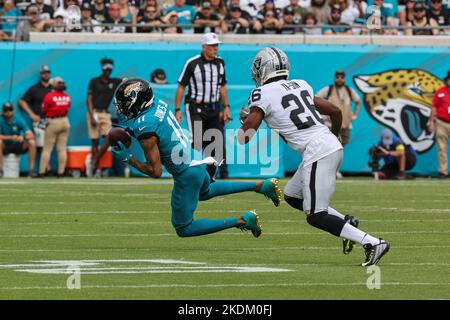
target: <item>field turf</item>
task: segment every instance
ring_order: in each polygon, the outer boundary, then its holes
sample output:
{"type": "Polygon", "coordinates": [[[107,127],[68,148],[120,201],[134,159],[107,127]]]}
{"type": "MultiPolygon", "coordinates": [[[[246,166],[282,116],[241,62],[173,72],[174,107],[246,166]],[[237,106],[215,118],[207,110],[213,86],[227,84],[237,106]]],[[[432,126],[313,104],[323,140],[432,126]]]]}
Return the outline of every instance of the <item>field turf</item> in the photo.
{"type": "Polygon", "coordinates": [[[359,216],[362,229],[391,242],[391,250],[380,262],[381,288],[370,290],[365,285],[370,274],[360,264],[364,258],[363,249],[358,245],[349,256],[343,255],[341,240],[308,225],[303,213],[296,211],[283,202],[279,208],[257,193],[246,193],[216,198],[199,204],[196,217],[220,218],[240,215],[250,209],[256,209],[262,218],[263,235],[257,239],[236,229],[201,237],[178,238],[170,223],[170,195],[173,181],[166,179],[92,179],[0,180],[0,299],[450,299],[450,180],[419,179],[405,182],[376,182],[366,179],[348,179],[338,181],[332,206],[343,213],[359,216]],[[73,285],[80,284],[81,289],[67,289],[67,279],[73,285]],[[76,278],[78,267],[82,275],[76,278]]]}

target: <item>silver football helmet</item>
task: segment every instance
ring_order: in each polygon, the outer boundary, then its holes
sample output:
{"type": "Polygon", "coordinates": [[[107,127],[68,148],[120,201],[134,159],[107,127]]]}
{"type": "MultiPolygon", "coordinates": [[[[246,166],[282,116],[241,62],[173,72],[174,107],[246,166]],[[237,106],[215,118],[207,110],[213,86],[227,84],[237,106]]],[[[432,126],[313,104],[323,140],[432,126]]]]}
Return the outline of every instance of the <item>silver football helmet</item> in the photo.
{"type": "Polygon", "coordinates": [[[258,86],[262,85],[268,80],[275,77],[284,76],[289,76],[290,66],[288,58],[284,52],[278,48],[274,47],[266,47],[258,52],[253,61],[251,70],[252,74],[252,78],[258,86]]]}

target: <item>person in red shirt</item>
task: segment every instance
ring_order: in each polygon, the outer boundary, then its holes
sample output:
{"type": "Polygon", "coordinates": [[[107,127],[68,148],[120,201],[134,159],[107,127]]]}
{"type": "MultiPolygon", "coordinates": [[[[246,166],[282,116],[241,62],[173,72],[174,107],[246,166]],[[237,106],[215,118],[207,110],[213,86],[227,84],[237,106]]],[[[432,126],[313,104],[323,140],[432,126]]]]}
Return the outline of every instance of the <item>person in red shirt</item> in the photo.
{"type": "Polygon", "coordinates": [[[67,158],[67,142],[70,129],[70,124],[67,116],[71,103],[71,99],[69,95],[65,93],[66,87],[64,80],[57,76],[50,81],[53,88],[53,90],[45,95],[42,108],[45,117],[48,121],[48,124],[45,130],[44,143],[39,169],[39,176],[42,177],[49,161],[52,150],[56,143],[56,147],[58,156],[58,177],[63,176],[65,170],[67,158]]]}
{"type": "Polygon", "coordinates": [[[439,169],[439,178],[448,178],[448,159],[447,155],[448,145],[448,140],[450,137],[450,71],[448,71],[445,81],[445,86],[436,91],[432,104],[432,110],[428,125],[428,129],[431,133],[436,131],[436,140],[438,153],[439,169]],[[436,122],[433,120],[436,116],[436,122]]]}

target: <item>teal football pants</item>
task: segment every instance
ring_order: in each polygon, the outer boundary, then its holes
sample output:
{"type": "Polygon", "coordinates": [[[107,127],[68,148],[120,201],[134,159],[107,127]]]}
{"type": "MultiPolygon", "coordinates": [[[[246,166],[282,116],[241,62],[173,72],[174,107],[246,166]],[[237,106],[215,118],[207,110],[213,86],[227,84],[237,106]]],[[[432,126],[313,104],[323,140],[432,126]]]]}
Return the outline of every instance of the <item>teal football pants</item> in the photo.
{"type": "Polygon", "coordinates": [[[171,207],[172,205],[172,224],[180,237],[186,237],[203,235],[213,233],[237,226],[238,218],[226,218],[217,220],[209,219],[202,219],[194,220],[193,216],[199,201],[207,200],[217,196],[247,191],[256,191],[256,182],[232,182],[218,181],[210,184],[210,177],[206,169],[206,165],[201,165],[188,168],[179,175],[174,176],[174,186],[172,192],[171,207]]]}

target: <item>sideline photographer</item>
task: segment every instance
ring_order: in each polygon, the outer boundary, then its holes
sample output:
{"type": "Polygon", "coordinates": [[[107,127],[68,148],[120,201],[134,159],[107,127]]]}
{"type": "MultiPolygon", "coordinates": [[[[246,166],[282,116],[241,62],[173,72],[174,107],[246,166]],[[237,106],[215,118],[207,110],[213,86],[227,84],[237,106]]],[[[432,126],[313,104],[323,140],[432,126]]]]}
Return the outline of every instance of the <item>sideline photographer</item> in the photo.
{"type": "Polygon", "coordinates": [[[370,160],[369,161],[369,165],[372,169],[375,175],[375,179],[390,179],[403,180],[410,177],[406,175],[405,171],[410,170],[415,167],[417,153],[411,146],[405,145],[401,139],[394,136],[391,130],[387,129],[382,131],[381,138],[377,145],[373,146],[369,149],[370,160]],[[382,158],[384,162],[384,166],[379,170],[379,163],[382,158]]]}

